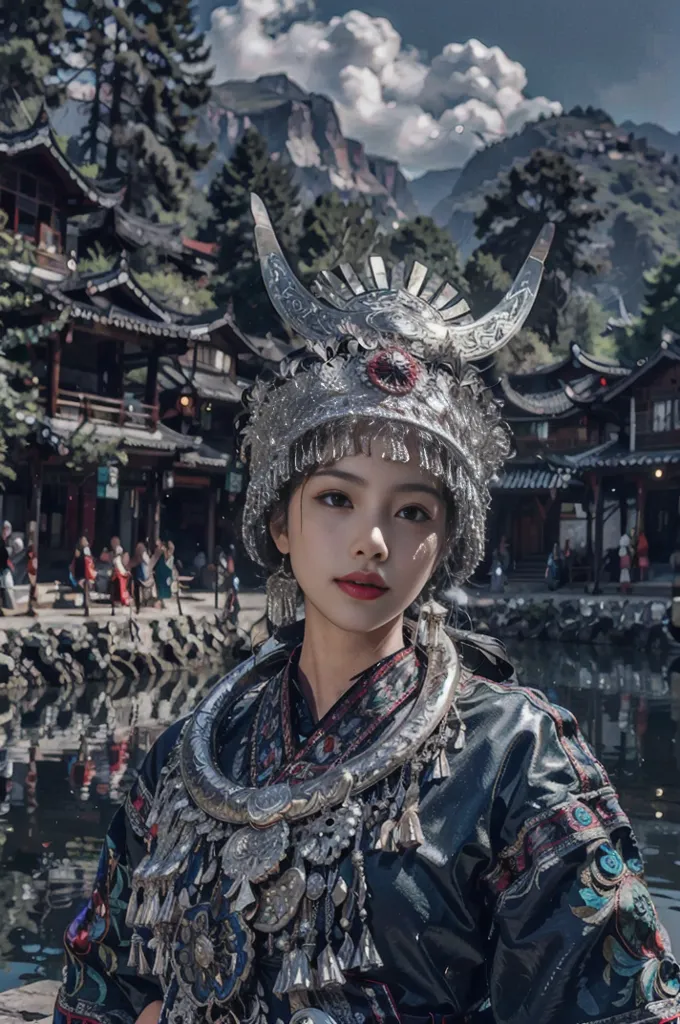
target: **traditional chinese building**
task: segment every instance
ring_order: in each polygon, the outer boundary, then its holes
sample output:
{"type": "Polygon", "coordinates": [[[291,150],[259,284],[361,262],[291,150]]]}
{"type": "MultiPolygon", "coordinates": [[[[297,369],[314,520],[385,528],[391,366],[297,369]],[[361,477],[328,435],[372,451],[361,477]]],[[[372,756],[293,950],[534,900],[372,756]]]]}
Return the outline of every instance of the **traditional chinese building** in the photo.
{"type": "Polygon", "coordinates": [[[13,325],[32,328],[31,367],[39,382],[45,430],[55,444],[49,457],[34,446],[18,468],[18,478],[5,496],[3,513],[20,530],[37,521],[44,566],[50,560],[64,568],[79,534],[86,533],[96,551],[117,534],[129,550],[139,540],[159,536],[163,484],[171,482],[176,465],[188,454],[200,455],[202,438],[161,418],[159,371],[161,362],[179,358],[188,351],[221,353],[224,383],[235,380],[238,354],[252,356],[252,351],[225,311],[214,310],[196,318],[167,307],[143,288],[130,266],[126,245],[144,229],[148,240],[160,230],[166,251],[184,270],[192,263],[195,277],[206,271],[204,256],[154,225],[146,225],[120,210],[123,191],[113,183],[97,183],[81,174],[62,152],[44,113],[29,130],[0,135],[0,202],[13,232],[33,243],[35,265],[12,264],[10,269],[19,283],[29,280],[42,291],[42,302],[14,315],[13,325]],[[84,432],[98,442],[120,447],[128,456],[125,466],[93,465],[74,473],[59,452],[59,440],[67,447],[74,434],[84,432]],[[109,269],[95,273],[79,273],[78,259],[93,236],[92,222],[99,216],[110,240],[119,241],[118,257],[109,269]],[[78,237],[86,214],[85,239],[78,237]]]}
{"type": "Polygon", "coordinates": [[[680,351],[676,343],[664,342],[654,356],[634,368],[592,356],[573,345],[568,358],[532,373],[511,375],[500,380],[497,388],[516,441],[516,456],[496,482],[490,524],[490,544],[495,547],[504,534],[521,574],[538,577],[543,574],[546,557],[554,542],[563,545],[568,537],[573,548],[582,555],[595,584],[600,582],[605,551],[616,548],[622,531],[633,529],[647,533],[652,562],[666,563],[679,538],[678,499],[680,489],[680,351]]]}

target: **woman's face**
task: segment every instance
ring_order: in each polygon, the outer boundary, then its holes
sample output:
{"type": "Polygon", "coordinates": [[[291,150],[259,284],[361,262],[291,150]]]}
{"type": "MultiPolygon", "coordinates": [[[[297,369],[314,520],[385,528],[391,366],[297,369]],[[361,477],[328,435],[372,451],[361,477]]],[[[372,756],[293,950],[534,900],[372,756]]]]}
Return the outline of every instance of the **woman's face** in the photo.
{"type": "Polygon", "coordinates": [[[278,527],[272,524],[272,534],[279,551],[290,556],[293,571],[307,602],[336,627],[352,632],[370,632],[394,620],[414,601],[434,572],[446,539],[446,506],[439,486],[419,465],[414,457],[406,464],[382,458],[382,446],[374,442],[371,455],[348,456],[327,467],[320,467],[292,493],[287,512],[287,525],[278,527]]]}

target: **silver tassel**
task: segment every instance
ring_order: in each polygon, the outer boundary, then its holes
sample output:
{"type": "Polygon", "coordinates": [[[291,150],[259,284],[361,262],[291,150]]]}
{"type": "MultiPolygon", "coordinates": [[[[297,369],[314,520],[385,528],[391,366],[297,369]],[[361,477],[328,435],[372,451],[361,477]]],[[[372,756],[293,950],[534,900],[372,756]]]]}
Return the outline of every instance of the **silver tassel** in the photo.
{"type": "Polygon", "coordinates": [[[158,937],[154,937],[149,943],[149,948],[155,948],[155,957],[152,969],[153,976],[162,977],[165,972],[165,943],[158,937]]]}
{"type": "Polygon", "coordinates": [[[290,987],[289,991],[301,989],[306,991],[313,989],[313,979],[310,961],[308,956],[304,949],[298,948],[291,954],[290,987]]]}
{"type": "Polygon", "coordinates": [[[295,577],[282,566],[269,577],[266,584],[266,615],[275,626],[284,626],[292,624],[296,621],[299,590],[295,577]]]}
{"type": "Polygon", "coordinates": [[[154,889],[152,897],[148,905],[144,918],[144,924],[148,927],[152,927],[157,922],[160,911],[160,897],[157,889],[154,889]]]}
{"type": "Polygon", "coordinates": [[[151,973],[150,968],[140,941],[138,952],[138,958],[137,975],[142,976],[148,975],[151,973]]]}
{"type": "Polygon", "coordinates": [[[354,955],[354,945],[349,933],[346,933],[337,955],[337,960],[341,970],[346,971],[350,969],[354,955]]]}
{"type": "Polygon", "coordinates": [[[397,836],[397,842],[399,846],[404,849],[415,848],[424,844],[424,837],[418,813],[417,807],[415,805],[408,807],[403,813],[396,828],[397,836]]]}
{"type": "Polygon", "coordinates": [[[466,727],[464,723],[460,722],[458,733],[457,737],[454,744],[454,749],[458,750],[462,750],[465,744],[466,736],[466,727]]]}
{"type": "Polygon", "coordinates": [[[362,972],[366,972],[372,970],[381,968],[383,964],[372,937],[368,926],[365,924],[351,964],[352,969],[358,968],[362,972]]]}
{"type": "Polygon", "coordinates": [[[159,923],[171,923],[173,919],[175,906],[176,902],[176,898],[173,885],[171,885],[162,905],[158,918],[159,923]]]}
{"type": "Polygon", "coordinates": [[[433,762],[432,778],[435,780],[439,780],[449,778],[451,774],[450,767],[445,748],[440,748],[433,762]]]}
{"type": "Polygon", "coordinates": [[[133,935],[131,940],[127,966],[136,971],[138,966],[138,950],[141,939],[138,935],[133,935]]]}
{"type": "Polygon", "coordinates": [[[132,927],[138,910],[138,886],[133,885],[127,907],[125,919],[125,923],[128,927],[132,927]]]}
{"type": "Polygon", "coordinates": [[[274,994],[281,998],[291,989],[291,953],[288,951],[284,953],[280,970],[273,987],[274,994]]]}
{"type": "Polygon", "coordinates": [[[317,969],[318,987],[322,989],[334,986],[340,986],[344,985],[346,980],[344,975],[341,970],[339,962],[330,944],[328,944],[320,955],[317,961],[317,969]]]}

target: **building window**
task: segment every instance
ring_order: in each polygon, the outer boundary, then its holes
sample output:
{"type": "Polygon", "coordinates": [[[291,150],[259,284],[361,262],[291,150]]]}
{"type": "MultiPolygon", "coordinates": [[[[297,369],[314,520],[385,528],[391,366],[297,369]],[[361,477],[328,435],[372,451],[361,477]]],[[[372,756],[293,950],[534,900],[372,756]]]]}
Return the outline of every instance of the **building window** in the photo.
{"type": "Polygon", "coordinates": [[[665,399],[653,402],[653,415],[652,428],[654,432],[665,432],[680,429],[680,399],[665,399]]]}
{"type": "Polygon", "coordinates": [[[541,440],[547,440],[549,436],[549,425],[548,421],[536,421],[531,423],[531,434],[541,440]]]}
{"type": "Polygon", "coordinates": [[[221,350],[211,345],[199,344],[197,347],[196,358],[197,364],[209,367],[220,373],[228,373],[230,368],[230,357],[221,350]]]}
{"type": "Polygon", "coordinates": [[[45,248],[50,252],[61,251],[61,241],[58,229],[59,219],[55,208],[56,198],[53,186],[32,174],[25,172],[18,173],[11,166],[0,170],[0,207],[7,216],[7,225],[8,229],[27,238],[45,248]]]}

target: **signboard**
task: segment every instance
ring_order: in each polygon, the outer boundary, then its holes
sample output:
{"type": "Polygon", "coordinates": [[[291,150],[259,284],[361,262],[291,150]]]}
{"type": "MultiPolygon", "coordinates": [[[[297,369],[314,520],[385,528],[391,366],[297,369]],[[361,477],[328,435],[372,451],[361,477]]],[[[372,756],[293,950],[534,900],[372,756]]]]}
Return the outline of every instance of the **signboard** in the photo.
{"type": "Polygon", "coordinates": [[[97,498],[117,500],[119,497],[119,470],[118,466],[113,465],[111,466],[99,466],[97,470],[97,498]]]}
{"type": "Polygon", "coordinates": [[[230,470],[226,475],[226,479],[225,488],[228,494],[240,494],[243,488],[243,473],[236,470],[230,470]]]}

